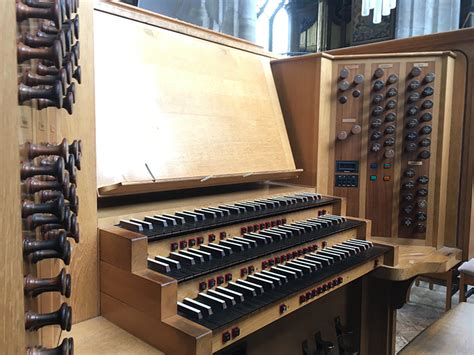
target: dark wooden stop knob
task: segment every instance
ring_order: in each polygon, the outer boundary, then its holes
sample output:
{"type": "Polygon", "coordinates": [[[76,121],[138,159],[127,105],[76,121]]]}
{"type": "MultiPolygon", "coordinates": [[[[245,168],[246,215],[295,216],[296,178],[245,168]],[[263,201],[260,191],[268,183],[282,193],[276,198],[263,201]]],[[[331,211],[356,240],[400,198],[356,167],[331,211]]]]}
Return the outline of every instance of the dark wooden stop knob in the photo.
{"type": "Polygon", "coordinates": [[[33,99],[45,99],[55,102],[56,106],[61,108],[63,104],[63,94],[62,85],[60,81],[56,81],[54,85],[50,86],[37,86],[33,87],[20,83],[18,93],[18,99],[20,104],[33,99]]]}
{"type": "Polygon", "coordinates": [[[54,312],[41,314],[29,311],[25,313],[25,329],[29,331],[35,331],[45,326],[54,325],[59,325],[62,330],[70,331],[72,323],[72,311],[71,307],[66,304],[68,303],[63,303],[58,310],[54,312]]]}
{"type": "Polygon", "coordinates": [[[58,259],[63,261],[65,265],[69,265],[70,263],[72,250],[71,245],[67,240],[64,247],[63,251],[59,251],[48,249],[35,252],[30,255],[30,261],[34,264],[42,260],[51,259],[58,259]]]}
{"type": "Polygon", "coordinates": [[[73,73],[73,78],[79,83],[77,84],[81,84],[81,79],[82,81],[81,76],[82,76],[81,73],[81,66],[77,66],[73,73]]]}
{"type": "Polygon", "coordinates": [[[30,86],[43,86],[47,85],[51,86],[56,84],[57,81],[61,82],[62,86],[63,94],[68,90],[67,83],[67,78],[66,69],[62,68],[58,70],[58,75],[41,75],[35,74],[28,70],[24,72],[23,77],[23,84],[30,86]]]}
{"type": "Polygon", "coordinates": [[[70,183],[67,175],[65,179],[61,184],[57,180],[49,181],[45,181],[35,178],[29,178],[24,181],[24,187],[26,193],[31,195],[37,192],[45,190],[49,190],[62,191],[67,199],[68,190],[70,183]]]}
{"type": "MultiPolygon", "coordinates": [[[[80,240],[80,232],[79,225],[76,219],[75,224],[75,225],[71,227],[71,231],[67,231],[63,229],[53,229],[47,231],[43,234],[43,238],[46,239],[53,239],[57,238],[60,234],[65,233],[66,237],[70,238],[75,240],[76,244],[78,244],[80,240]]],[[[52,226],[50,227],[53,228],[62,228],[62,226],[52,226]]],[[[51,226],[49,226],[44,226],[48,228],[51,226]]]]}
{"type": "Polygon", "coordinates": [[[56,38],[62,41],[63,48],[67,49],[63,53],[69,52],[74,41],[74,37],[73,30],[68,27],[62,27],[61,30],[56,29],[53,25],[44,22],[39,26],[39,30],[36,34],[36,36],[51,38],[56,38]]]}
{"type": "MultiPolygon", "coordinates": [[[[65,167],[69,175],[69,179],[71,183],[76,183],[77,179],[77,170],[75,162],[74,155],[72,154],[68,154],[66,162],[65,167]]],[[[42,165],[47,166],[55,164],[55,163],[58,158],[53,156],[54,157],[49,157],[41,160],[40,163],[42,165]]]]}
{"type": "Polygon", "coordinates": [[[28,154],[28,158],[32,160],[33,159],[40,156],[59,156],[66,160],[69,155],[69,147],[66,137],[60,143],[56,145],[48,144],[40,144],[26,143],[26,146],[28,154]]]}
{"type": "Polygon", "coordinates": [[[33,18],[40,19],[44,19],[51,20],[58,29],[60,29],[63,21],[63,17],[62,10],[60,4],[60,0],[54,0],[50,1],[51,5],[47,7],[32,7],[25,4],[21,2],[17,2],[16,7],[16,18],[18,22],[33,18]]]}
{"type": "Polygon", "coordinates": [[[40,346],[27,348],[27,355],[73,355],[74,344],[73,339],[74,338],[65,338],[59,346],[55,348],[45,348],[40,346]]]}
{"type": "MultiPolygon", "coordinates": [[[[45,0],[22,0],[25,4],[31,7],[40,8],[49,8],[53,6],[54,6],[57,1],[55,0],[43,1],[45,0]]],[[[60,8],[61,8],[62,22],[66,21],[66,16],[69,20],[71,18],[72,12],[71,0],[59,0],[60,8]]]]}
{"type": "Polygon", "coordinates": [[[30,162],[23,164],[21,168],[21,179],[23,180],[30,177],[39,176],[51,176],[55,178],[61,185],[64,181],[65,177],[65,164],[63,158],[59,157],[53,164],[49,165],[43,165],[37,166],[30,162]]]}
{"type": "Polygon", "coordinates": [[[64,22],[64,27],[66,28],[70,28],[73,32],[74,36],[78,41],[79,37],[80,27],[79,15],[77,15],[72,19],[64,22]]]}
{"type": "Polygon", "coordinates": [[[69,147],[69,152],[74,155],[76,166],[78,169],[79,170],[81,169],[82,145],[79,143],[82,141],[74,140],[69,147]]]}
{"type": "Polygon", "coordinates": [[[73,108],[74,98],[73,94],[69,92],[62,99],[62,105],[63,106],[59,107],[56,102],[46,99],[39,99],[38,102],[38,109],[41,110],[51,107],[61,108],[65,110],[71,115],[73,114],[73,108]]]}
{"type": "Polygon", "coordinates": [[[43,203],[35,203],[31,201],[23,201],[22,206],[22,218],[26,218],[31,215],[38,214],[51,214],[55,216],[60,220],[64,219],[65,209],[65,201],[63,195],[53,200],[43,203]]]}
{"type": "Polygon", "coordinates": [[[79,204],[79,199],[77,195],[76,185],[71,183],[67,189],[66,197],[62,191],[52,190],[43,190],[38,192],[37,195],[40,202],[46,202],[54,200],[61,197],[65,197],[68,199],[65,201],[65,205],[71,209],[77,216],[78,212],[79,204]]]}
{"type": "MultiPolygon", "coordinates": [[[[40,223],[44,221],[43,219],[37,222],[36,226],[41,226],[41,231],[44,233],[51,230],[58,229],[63,229],[69,233],[73,236],[78,235],[78,230],[77,215],[68,208],[66,208],[65,217],[62,221],[58,220],[54,221],[55,220],[50,219],[45,223],[40,223]]],[[[36,216],[42,216],[40,215],[34,215],[29,217],[28,216],[27,221],[29,223],[28,219],[33,218],[36,216]]]]}
{"type": "Polygon", "coordinates": [[[28,60],[35,59],[42,59],[50,61],[56,68],[60,68],[62,63],[63,53],[60,41],[55,39],[53,43],[50,47],[38,48],[33,48],[26,45],[20,42],[17,46],[17,57],[18,63],[22,63],[28,60]]]}
{"type": "Polygon", "coordinates": [[[46,240],[24,239],[23,242],[23,254],[26,256],[39,251],[52,250],[58,252],[63,252],[65,248],[67,241],[66,233],[64,232],[56,236],[58,237],[46,240]]]}
{"type": "Polygon", "coordinates": [[[24,276],[24,289],[25,293],[34,297],[46,292],[58,292],[65,297],[69,298],[71,294],[71,275],[67,273],[64,267],[57,276],[52,278],[37,278],[31,275],[24,276]]]}

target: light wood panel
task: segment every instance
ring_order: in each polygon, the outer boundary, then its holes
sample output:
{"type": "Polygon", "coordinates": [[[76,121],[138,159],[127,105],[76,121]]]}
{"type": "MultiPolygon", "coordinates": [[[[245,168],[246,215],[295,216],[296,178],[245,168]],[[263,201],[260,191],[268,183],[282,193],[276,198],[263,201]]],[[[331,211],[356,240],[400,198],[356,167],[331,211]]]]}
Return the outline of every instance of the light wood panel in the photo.
{"type": "Polygon", "coordinates": [[[173,179],[189,180],[188,187],[199,187],[214,177],[229,176],[227,183],[244,183],[255,174],[263,180],[296,171],[267,56],[252,53],[192,37],[100,11],[95,11],[95,42],[97,138],[100,143],[97,154],[98,186],[104,187],[120,183],[123,190],[131,182],[135,193],[137,183],[146,184],[155,183],[158,190],[161,182],[173,179]]]}
{"type": "Polygon", "coordinates": [[[0,124],[1,128],[0,137],[0,258],[0,348],[4,354],[19,354],[24,352],[25,344],[22,257],[22,245],[20,199],[19,148],[18,133],[20,122],[17,107],[16,52],[16,34],[15,1],[0,1],[0,27],[2,35],[0,42],[0,124]]]}

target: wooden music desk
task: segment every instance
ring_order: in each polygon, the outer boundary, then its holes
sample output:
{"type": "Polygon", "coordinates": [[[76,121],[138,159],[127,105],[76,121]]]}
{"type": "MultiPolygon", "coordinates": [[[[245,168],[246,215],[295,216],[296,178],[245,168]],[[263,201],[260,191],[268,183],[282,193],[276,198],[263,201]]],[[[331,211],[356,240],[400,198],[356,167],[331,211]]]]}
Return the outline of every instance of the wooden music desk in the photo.
{"type": "Polygon", "coordinates": [[[438,320],[422,332],[403,348],[398,354],[403,355],[415,354],[419,355],[424,354],[474,354],[474,304],[463,302],[456,307],[446,313],[438,320]]]}

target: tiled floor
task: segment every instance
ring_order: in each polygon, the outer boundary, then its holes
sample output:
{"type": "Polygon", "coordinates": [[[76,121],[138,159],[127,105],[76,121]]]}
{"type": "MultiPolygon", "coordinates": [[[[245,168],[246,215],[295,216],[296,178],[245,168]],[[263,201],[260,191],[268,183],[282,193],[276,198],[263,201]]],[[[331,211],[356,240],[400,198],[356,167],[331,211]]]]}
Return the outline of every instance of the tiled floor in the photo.
{"type": "MultiPolygon", "coordinates": [[[[444,312],[445,302],[445,286],[434,285],[433,290],[430,290],[427,282],[420,282],[420,286],[413,285],[410,295],[410,301],[401,308],[397,313],[397,327],[396,350],[397,352],[402,349],[405,345],[423,330],[436,320],[441,317],[444,312]]],[[[460,293],[456,293],[452,299],[452,306],[457,307],[460,293]]],[[[474,304],[474,295],[467,301],[474,304]]]]}

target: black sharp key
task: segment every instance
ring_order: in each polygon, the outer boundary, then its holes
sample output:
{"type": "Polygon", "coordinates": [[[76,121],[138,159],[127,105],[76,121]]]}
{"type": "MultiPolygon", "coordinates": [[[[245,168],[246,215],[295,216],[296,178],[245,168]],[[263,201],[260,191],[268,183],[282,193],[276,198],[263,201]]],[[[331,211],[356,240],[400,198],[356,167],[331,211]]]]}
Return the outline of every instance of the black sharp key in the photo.
{"type": "Polygon", "coordinates": [[[170,218],[171,219],[175,221],[176,225],[181,226],[185,224],[186,222],[184,218],[177,215],[163,214],[162,217],[170,218]]]}
{"type": "Polygon", "coordinates": [[[267,243],[272,243],[274,241],[274,237],[272,236],[268,236],[270,235],[263,234],[259,231],[260,232],[251,233],[247,233],[250,235],[254,235],[260,237],[262,237],[266,239],[267,243]]]}
{"type": "Polygon", "coordinates": [[[248,297],[252,297],[257,295],[257,291],[253,288],[249,287],[245,285],[239,284],[231,281],[231,282],[228,283],[228,289],[236,291],[241,293],[245,296],[248,297]]]}
{"type": "Polygon", "coordinates": [[[240,252],[244,251],[244,247],[242,244],[228,240],[221,240],[219,243],[219,244],[230,248],[235,252],[240,252]]]}
{"type": "Polygon", "coordinates": [[[264,245],[268,243],[268,239],[262,236],[257,235],[250,233],[246,233],[245,235],[244,233],[244,238],[249,239],[254,241],[259,245],[264,245]]]}
{"type": "Polygon", "coordinates": [[[230,215],[230,211],[226,209],[224,209],[217,207],[208,207],[205,209],[209,210],[214,211],[222,217],[228,217],[230,215]]]}
{"type": "Polygon", "coordinates": [[[208,305],[217,311],[219,311],[227,309],[227,303],[224,299],[216,297],[212,294],[202,292],[198,294],[197,300],[208,305]]]}
{"type": "Polygon", "coordinates": [[[260,277],[256,275],[249,275],[246,279],[246,281],[262,286],[264,290],[270,290],[274,288],[274,286],[273,282],[260,277]]]}
{"type": "Polygon", "coordinates": [[[204,209],[195,209],[194,212],[200,214],[204,215],[206,219],[208,219],[215,220],[217,217],[216,213],[212,211],[209,211],[203,208],[204,209]]]}
{"type": "Polygon", "coordinates": [[[316,222],[307,220],[307,221],[304,222],[306,223],[316,227],[317,230],[324,228],[324,225],[321,223],[316,222]]]}
{"type": "Polygon", "coordinates": [[[188,250],[180,250],[179,253],[184,255],[187,256],[192,257],[195,261],[197,263],[203,263],[204,261],[204,257],[201,255],[197,253],[192,252],[189,248],[188,250]]]}
{"type": "Polygon", "coordinates": [[[311,271],[312,272],[317,270],[317,266],[316,265],[301,258],[296,258],[298,259],[294,259],[290,262],[303,265],[309,267],[311,271]]]}
{"type": "Polygon", "coordinates": [[[365,247],[365,251],[373,246],[373,243],[369,241],[356,239],[350,239],[345,242],[354,244],[363,245],[365,247]]]}
{"type": "Polygon", "coordinates": [[[260,285],[252,282],[240,279],[239,279],[235,282],[238,284],[243,285],[247,287],[255,289],[255,290],[257,294],[261,294],[265,291],[264,290],[263,286],[260,285]]]}
{"type": "Polygon", "coordinates": [[[233,239],[235,240],[244,242],[249,244],[250,248],[252,248],[257,246],[257,242],[254,240],[243,237],[234,237],[233,239]]]}
{"type": "Polygon", "coordinates": [[[216,289],[216,290],[211,289],[207,291],[207,293],[208,295],[216,298],[219,299],[223,300],[228,307],[234,306],[237,303],[235,298],[216,289]]]}
{"type": "Polygon", "coordinates": [[[287,276],[294,279],[299,277],[303,275],[302,274],[301,270],[292,268],[290,267],[286,267],[283,265],[279,264],[278,266],[274,266],[270,269],[273,271],[277,271],[276,272],[282,273],[287,276]]]}
{"type": "Polygon", "coordinates": [[[142,225],[144,230],[152,230],[153,228],[153,227],[152,223],[145,221],[133,218],[131,218],[130,221],[136,223],[140,224],[142,225]]]}
{"type": "Polygon", "coordinates": [[[318,218],[316,219],[308,219],[309,222],[313,222],[321,224],[323,228],[328,227],[333,224],[331,223],[333,222],[326,220],[322,220],[318,218]]]}
{"type": "Polygon", "coordinates": [[[171,252],[169,256],[170,259],[173,259],[178,261],[183,264],[188,265],[195,265],[195,261],[194,258],[181,254],[177,252],[171,252]]]}
{"type": "Polygon", "coordinates": [[[261,235],[263,235],[271,237],[274,241],[278,241],[284,239],[282,238],[286,238],[286,235],[282,233],[274,232],[276,231],[267,230],[263,230],[258,233],[261,235]]]}
{"type": "Polygon", "coordinates": [[[147,264],[148,268],[161,273],[166,273],[171,271],[171,269],[170,265],[164,262],[149,258],[147,260],[147,264]]]}
{"type": "Polygon", "coordinates": [[[206,261],[211,261],[212,259],[212,254],[208,252],[201,250],[193,248],[189,248],[186,250],[193,252],[193,253],[201,255],[204,259],[206,261]]]}
{"type": "Polygon", "coordinates": [[[218,286],[216,289],[217,291],[228,295],[233,297],[237,303],[240,303],[245,301],[245,298],[243,293],[237,290],[228,289],[221,286],[218,286]]]}
{"type": "Polygon", "coordinates": [[[228,238],[227,241],[241,245],[244,250],[246,250],[250,248],[251,247],[250,243],[242,240],[239,240],[235,238],[228,238]]]}
{"type": "Polygon", "coordinates": [[[306,232],[310,232],[317,229],[316,228],[316,227],[312,225],[304,223],[305,222],[296,222],[291,224],[294,226],[304,228],[306,232]]]}
{"type": "Polygon", "coordinates": [[[275,201],[264,199],[266,200],[256,200],[256,202],[262,203],[266,205],[267,208],[272,209],[278,207],[278,203],[275,201]]]}
{"type": "Polygon", "coordinates": [[[334,258],[324,255],[317,253],[310,253],[305,255],[306,256],[314,260],[323,262],[325,266],[329,266],[329,265],[334,263],[334,258]]]}
{"type": "Polygon", "coordinates": [[[269,277],[274,277],[279,278],[282,284],[284,284],[288,282],[288,277],[282,273],[278,273],[278,272],[273,270],[271,271],[263,270],[262,269],[261,274],[271,276],[269,277]]]}
{"type": "Polygon", "coordinates": [[[231,215],[239,215],[241,212],[241,208],[237,207],[238,206],[228,205],[220,205],[217,207],[228,210],[231,215]]]}
{"type": "Polygon", "coordinates": [[[219,248],[215,248],[215,247],[203,244],[200,247],[201,250],[211,253],[213,257],[219,258],[223,258],[225,255],[225,253],[223,249],[219,248]]]}
{"type": "Polygon", "coordinates": [[[335,260],[337,261],[341,261],[342,260],[342,256],[339,254],[329,252],[324,250],[320,250],[319,252],[318,250],[318,254],[326,256],[331,257],[335,260]]]}
{"type": "Polygon", "coordinates": [[[333,252],[340,253],[345,256],[344,257],[344,258],[349,257],[351,255],[349,251],[347,250],[346,250],[335,248],[332,246],[328,248],[326,248],[327,250],[333,252]]]}
{"type": "Polygon", "coordinates": [[[310,258],[307,258],[306,255],[299,259],[300,260],[313,264],[316,269],[322,269],[323,265],[324,264],[320,261],[315,260],[310,258]]]}
{"type": "Polygon", "coordinates": [[[178,225],[177,220],[176,218],[171,218],[175,216],[163,215],[155,215],[154,217],[156,218],[165,220],[167,223],[168,227],[173,227],[178,225]]]}
{"type": "Polygon", "coordinates": [[[257,209],[258,208],[254,205],[243,203],[235,203],[235,206],[242,207],[244,208],[246,212],[255,212],[257,209]]]}
{"type": "Polygon", "coordinates": [[[120,220],[119,225],[121,227],[128,230],[135,232],[142,233],[144,230],[142,224],[133,222],[126,220],[120,220]]]}
{"type": "Polygon", "coordinates": [[[363,245],[358,243],[353,243],[348,241],[344,241],[343,243],[342,241],[342,245],[346,245],[352,247],[357,248],[359,252],[366,250],[366,246],[363,245]]]}
{"type": "Polygon", "coordinates": [[[354,255],[358,253],[359,251],[359,249],[355,247],[351,247],[346,245],[341,244],[338,244],[331,246],[336,249],[344,250],[350,253],[350,255],[354,255]]]}
{"type": "Polygon", "coordinates": [[[203,317],[202,312],[198,309],[180,302],[177,303],[178,308],[178,312],[185,314],[188,317],[195,320],[201,320],[203,317]]]}
{"type": "Polygon", "coordinates": [[[184,298],[182,303],[192,307],[200,310],[202,314],[203,317],[208,317],[212,315],[213,314],[212,307],[199,301],[188,298],[184,298]]]}
{"type": "Polygon", "coordinates": [[[256,273],[252,276],[255,276],[271,282],[273,282],[272,283],[274,287],[278,287],[282,285],[282,280],[276,276],[271,276],[265,273],[266,274],[259,272],[261,273],[256,273]]]}
{"type": "Polygon", "coordinates": [[[197,223],[198,221],[198,217],[196,213],[193,213],[188,211],[184,211],[182,212],[176,212],[176,215],[183,218],[188,223],[197,223]]]}
{"type": "Polygon", "coordinates": [[[294,232],[285,229],[281,229],[279,225],[279,227],[275,227],[268,230],[285,234],[286,238],[288,238],[292,237],[293,233],[294,232]]]}
{"type": "Polygon", "coordinates": [[[215,243],[210,243],[207,245],[215,248],[220,249],[224,251],[225,255],[229,255],[232,254],[232,250],[231,248],[224,245],[220,245],[215,243]]]}
{"type": "Polygon", "coordinates": [[[288,267],[289,267],[300,270],[304,274],[308,274],[312,272],[312,267],[301,263],[296,262],[296,260],[293,260],[288,262],[283,266],[288,267]]]}
{"type": "Polygon", "coordinates": [[[173,260],[173,259],[157,255],[154,259],[161,262],[168,264],[172,270],[177,270],[181,269],[181,265],[179,261],[177,260],[173,260]]]}
{"type": "Polygon", "coordinates": [[[168,226],[168,222],[164,219],[156,217],[147,216],[143,219],[146,221],[152,223],[154,227],[158,227],[165,228],[168,226]]]}

